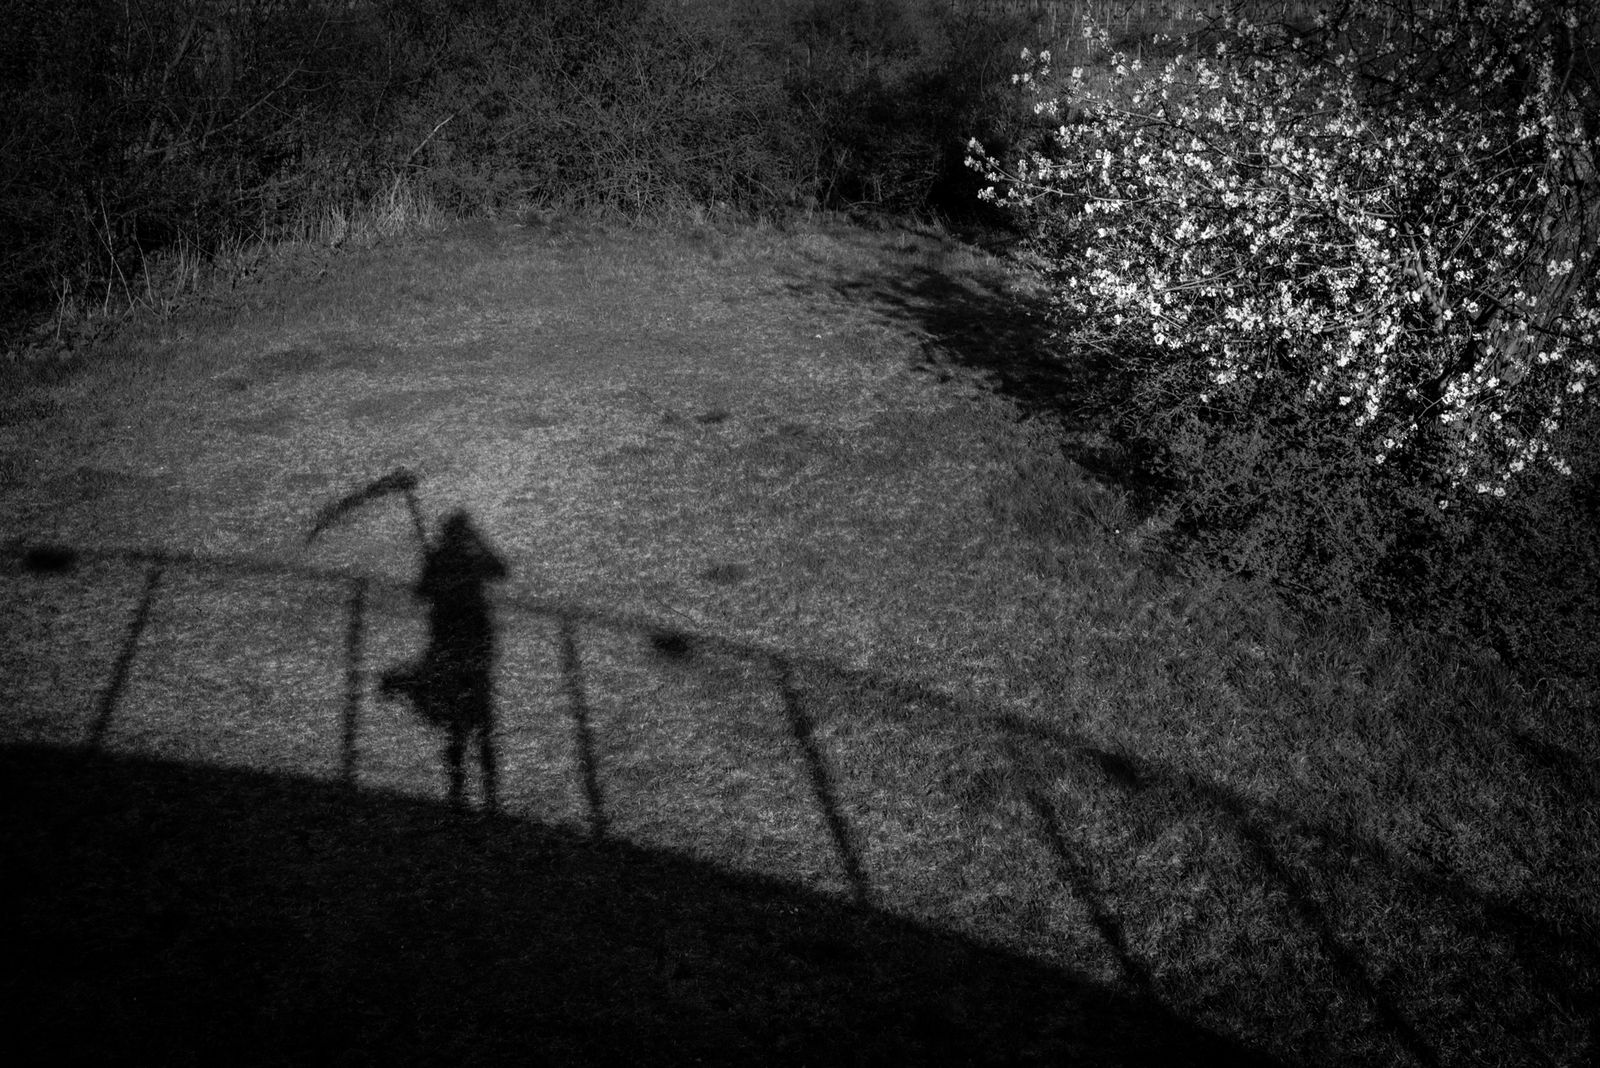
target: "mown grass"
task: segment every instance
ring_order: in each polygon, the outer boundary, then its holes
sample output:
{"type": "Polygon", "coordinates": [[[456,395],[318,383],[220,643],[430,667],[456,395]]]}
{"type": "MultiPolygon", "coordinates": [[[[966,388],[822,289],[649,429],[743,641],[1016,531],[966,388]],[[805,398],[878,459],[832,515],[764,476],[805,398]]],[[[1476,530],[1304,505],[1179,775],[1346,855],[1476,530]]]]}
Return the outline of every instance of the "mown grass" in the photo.
{"type": "MultiPolygon", "coordinates": [[[[480,225],[285,267],[201,309],[123,336],[103,357],[9,383],[0,442],[3,740],[27,801],[5,822],[6,868],[39,873],[16,920],[23,944],[117,962],[107,997],[270,957],[278,970],[239,994],[289,1014],[371,973],[364,1042],[392,1052],[435,959],[441,1000],[478,999],[408,1031],[423,1050],[510,1057],[512,1036],[569,1063],[633,1042],[604,1030],[630,1018],[656,1043],[681,1019],[683,1042],[664,1059],[867,1059],[1167,1063],[1260,1056],[1283,1063],[1584,1063],[1598,1047],[1600,722],[1584,695],[1523,687],[1495,664],[1393,636],[1369,619],[1294,620],[1262,590],[1179,571],[1139,552],[1150,528],[1062,453],[1056,428],[1028,418],[1024,347],[1038,342],[1028,276],[933,231],[829,228],[636,232],[480,225]],[[479,823],[407,800],[445,797],[440,739],[403,707],[377,699],[376,676],[423,644],[422,610],[407,594],[419,550],[399,501],[376,502],[307,548],[303,539],[319,507],[401,464],[418,471],[428,518],[462,507],[511,567],[495,597],[500,815],[479,823]],[[483,999],[484,975],[499,972],[538,991],[542,1010],[483,999]],[[235,825],[271,862],[208,839],[208,814],[235,825]],[[582,959],[607,965],[566,992],[552,975],[582,959]],[[627,925],[654,950],[606,942],[627,925]],[[342,922],[358,933],[318,950],[342,922]]],[[[135,1036],[140,1011],[120,1004],[111,1016],[135,1036]]]]}

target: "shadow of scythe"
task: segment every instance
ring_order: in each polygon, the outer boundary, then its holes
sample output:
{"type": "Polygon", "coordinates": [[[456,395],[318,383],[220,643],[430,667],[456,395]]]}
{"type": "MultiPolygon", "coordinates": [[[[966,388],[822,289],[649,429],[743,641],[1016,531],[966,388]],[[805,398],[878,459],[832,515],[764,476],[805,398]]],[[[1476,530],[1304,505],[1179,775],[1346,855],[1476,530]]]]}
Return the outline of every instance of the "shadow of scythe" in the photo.
{"type": "Polygon", "coordinates": [[[428,543],[427,531],[415,493],[419,480],[415,473],[404,467],[400,467],[359,490],[331,503],[319,511],[315,523],[305,539],[305,545],[309,546],[324,532],[362,505],[376,501],[398,492],[404,496],[419,544],[425,547],[428,543]]]}

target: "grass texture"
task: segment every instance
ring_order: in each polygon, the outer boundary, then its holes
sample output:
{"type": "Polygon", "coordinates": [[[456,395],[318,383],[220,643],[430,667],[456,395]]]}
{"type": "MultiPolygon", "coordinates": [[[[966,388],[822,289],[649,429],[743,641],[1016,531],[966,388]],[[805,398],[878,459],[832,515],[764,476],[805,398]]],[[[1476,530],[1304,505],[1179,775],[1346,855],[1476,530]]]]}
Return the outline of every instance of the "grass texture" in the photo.
{"type": "Polygon", "coordinates": [[[1599,721],[1582,700],[1519,688],[1505,672],[1349,619],[1294,621],[1258,590],[1165,569],[1138,551],[1146,530],[1027,413],[1045,385],[1024,373],[1032,280],[934,231],[844,229],[630,232],[484,223],[286,267],[71,365],[12,370],[0,398],[0,777],[13,797],[0,817],[0,868],[22,892],[7,917],[4,1000],[22,1010],[18,1041],[75,1059],[180,1063],[587,1063],[627,1056],[648,1063],[1573,1064],[1600,1054],[1599,721]],[[425,524],[462,510],[510,572],[492,587],[495,806],[469,759],[465,805],[451,806],[442,732],[379,692],[379,678],[428,642],[416,533],[400,496],[371,500],[306,544],[321,509],[402,465],[415,472],[425,524]]]}

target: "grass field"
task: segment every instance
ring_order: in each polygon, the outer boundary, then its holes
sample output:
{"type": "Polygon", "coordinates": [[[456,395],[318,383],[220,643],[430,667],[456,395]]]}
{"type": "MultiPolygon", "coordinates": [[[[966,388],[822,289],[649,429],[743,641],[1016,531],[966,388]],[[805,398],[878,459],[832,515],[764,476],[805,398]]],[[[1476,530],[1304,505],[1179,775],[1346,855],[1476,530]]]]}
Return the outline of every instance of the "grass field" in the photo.
{"type": "Polygon", "coordinates": [[[1520,686],[1499,668],[1350,619],[1294,621],[1262,591],[1175,572],[1140,553],[1149,529],[1061,451],[1072,370],[1039,357],[1035,282],[1015,268],[930,230],[606,232],[481,224],[282,268],[171,321],[128,331],[109,354],[0,386],[0,782],[0,867],[21,890],[5,938],[17,951],[2,994],[24,1023],[15,1040],[99,1061],[308,1063],[340,1048],[348,1062],[975,1063],[1586,1064],[1600,1054],[1600,718],[1578,698],[1520,686]],[[425,608],[411,594],[420,548],[400,498],[373,501],[306,545],[318,509],[401,465],[416,471],[426,519],[463,509],[510,570],[492,589],[498,805],[449,806],[442,736],[376,685],[426,642],[425,608]]]}

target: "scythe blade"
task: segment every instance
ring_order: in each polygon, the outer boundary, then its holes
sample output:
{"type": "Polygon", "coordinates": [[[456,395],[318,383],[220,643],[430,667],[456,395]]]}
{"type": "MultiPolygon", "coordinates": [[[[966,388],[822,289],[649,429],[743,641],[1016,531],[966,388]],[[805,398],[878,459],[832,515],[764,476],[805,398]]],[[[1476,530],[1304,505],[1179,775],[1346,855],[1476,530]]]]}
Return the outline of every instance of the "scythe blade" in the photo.
{"type": "Polygon", "coordinates": [[[339,521],[359,506],[394,493],[403,493],[420,544],[426,544],[426,532],[414,492],[418,482],[417,475],[403,466],[319,510],[312,528],[304,541],[308,545],[327,529],[339,521]]]}

